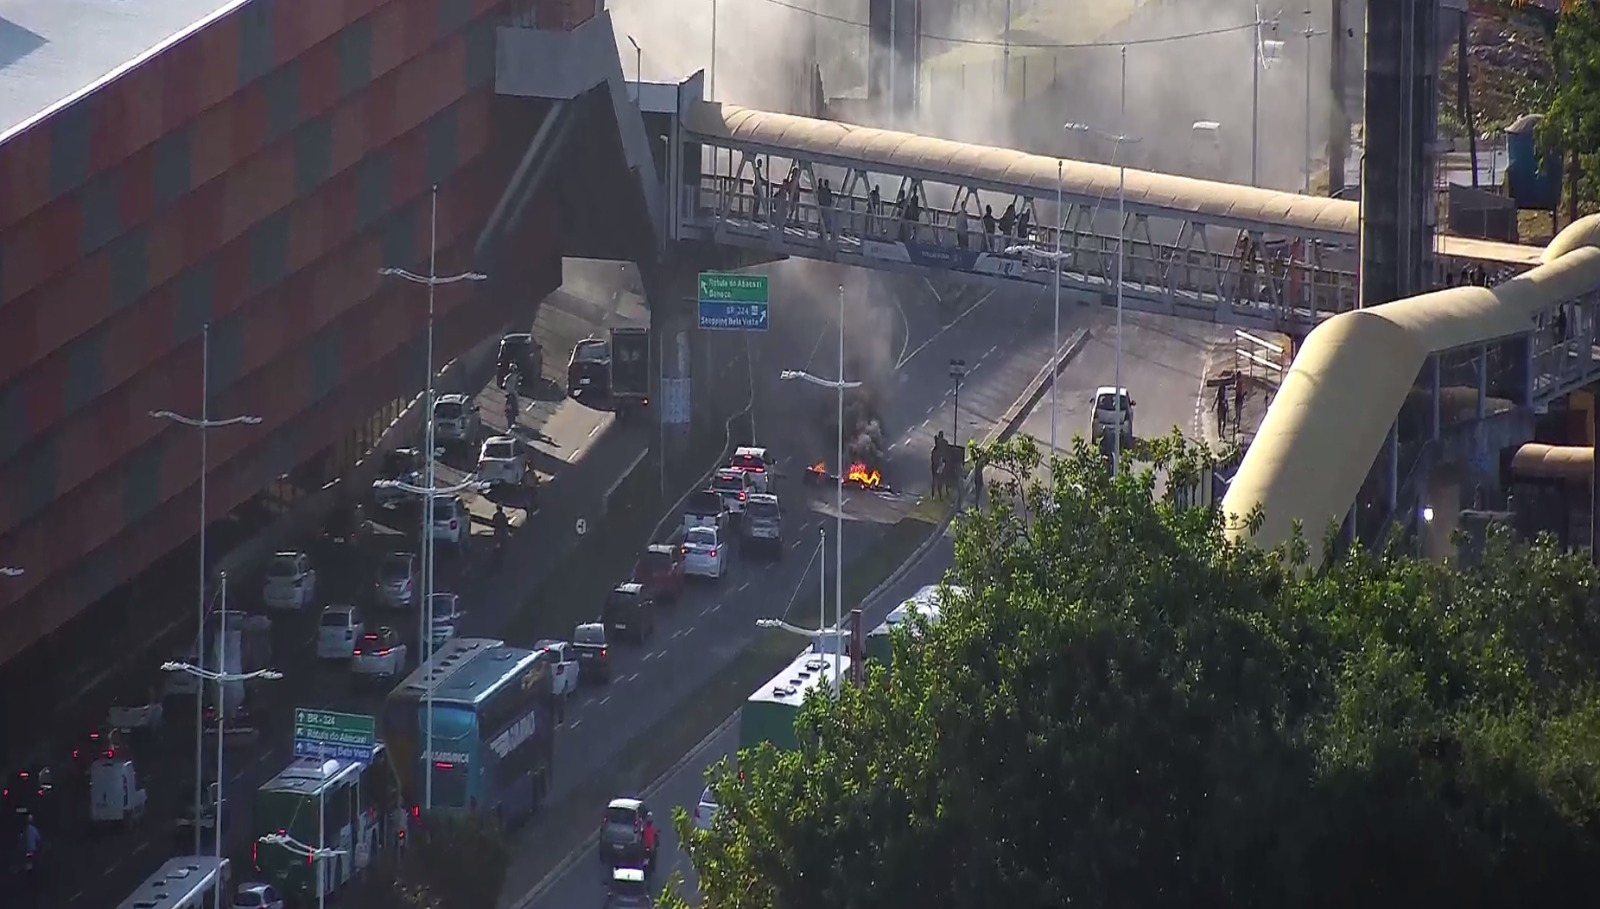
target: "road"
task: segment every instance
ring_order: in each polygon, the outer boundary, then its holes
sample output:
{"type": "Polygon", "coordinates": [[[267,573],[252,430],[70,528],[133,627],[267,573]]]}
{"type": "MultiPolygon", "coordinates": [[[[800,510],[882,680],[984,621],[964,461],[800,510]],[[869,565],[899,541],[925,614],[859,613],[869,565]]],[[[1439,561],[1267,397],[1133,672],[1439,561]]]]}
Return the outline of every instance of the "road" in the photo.
{"type": "MultiPolygon", "coordinates": [[[[553,797],[558,798],[594,768],[612,760],[637,730],[670,713],[740,651],[754,633],[753,619],[780,610],[797,588],[814,589],[816,569],[805,564],[818,527],[831,513],[831,503],[796,508],[792,491],[786,488],[788,557],[776,565],[736,563],[729,577],[691,592],[660,627],[652,646],[623,654],[615,684],[575,705],[560,739],[553,797]]],[[[933,429],[951,416],[948,358],[965,356],[970,372],[960,395],[964,420],[974,426],[1003,410],[1021,391],[1049,347],[1038,342],[1048,312],[1033,302],[996,298],[947,330],[918,310],[903,315],[900,387],[885,400],[883,418],[892,443],[887,472],[909,501],[927,486],[925,455],[933,429]]],[[[192,798],[193,744],[179,701],[171,732],[135,751],[143,783],[150,791],[151,813],[141,829],[92,838],[74,826],[60,831],[48,896],[51,905],[91,908],[115,903],[167,856],[191,849],[168,834],[170,822],[192,798]]],[[[262,726],[259,740],[228,750],[225,789],[233,810],[226,842],[236,857],[248,856],[248,809],[257,786],[287,763],[290,744],[286,718],[294,705],[374,713],[384,692],[354,686],[340,668],[316,665],[309,657],[316,618],[308,614],[275,617],[275,662],[287,678],[264,686],[255,707],[262,726]]],[[[599,429],[610,417],[570,401],[550,399],[548,415],[525,416],[523,421],[554,465],[550,493],[565,482],[593,483],[592,459],[608,460],[618,473],[628,465],[629,446],[587,441],[614,436],[599,429]],[[595,450],[579,460],[574,453],[588,447],[595,450]]],[[[464,570],[440,551],[440,585],[462,593],[468,612],[465,634],[494,633],[533,581],[524,574],[543,542],[534,534],[508,555],[506,570],[494,578],[475,565],[464,570]]],[[[770,445],[793,476],[818,452],[815,427],[783,418],[810,389],[757,376],[760,442],[770,445]]],[[[847,553],[859,553],[878,525],[899,516],[894,502],[863,492],[846,504],[847,517],[861,517],[846,534],[847,553]]],[[[321,564],[324,600],[355,599],[369,581],[358,559],[343,558],[349,572],[321,564]]],[[[825,325],[810,346],[777,330],[762,342],[779,346],[767,360],[813,362],[831,347],[831,328],[825,325]]],[[[546,344],[546,377],[559,376],[566,359],[546,318],[575,318],[559,308],[543,311],[536,332],[546,344]]],[[[492,424],[499,411],[497,391],[481,399],[492,424]]],[[[389,620],[405,635],[416,619],[395,613],[389,620]]],[[[235,592],[248,609],[256,604],[254,589],[235,592]]],[[[529,876],[530,861],[512,869],[512,881],[529,876]]],[[[551,628],[550,636],[565,637],[571,629],[551,628]]],[[[80,816],[81,795],[70,812],[80,816]]]]}
{"type": "MultiPolygon", "coordinates": [[[[147,819],[130,831],[92,834],[82,826],[88,795],[79,785],[64,786],[57,812],[62,819],[42,818],[53,858],[46,866],[46,905],[97,909],[120,900],[169,856],[193,851],[193,839],[172,834],[172,822],[192,805],[194,772],[193,701],[173,697],[165,730],[136,743],[133,752],[141,783],[150,794],[147,819]]],[[[547,480],[559,472],[574,474],[553,482],[583,486],[598,477],[617,477],[647,443],[646,437],[605,433],[613,417],[552,392],[564,380],[567,355],[576,340],[614,324],[639,324],[643,311],[636,301],[621,294],[597,301],[559,290],[542,305],[532,330],[545,349],[545,381],[529,395],[520,423],[538,453],[536,461],[547,480]]],[[[258,739],[233,741],[224,749],[225,793],[231,807],[227,843],[236,857],[248,857],[248,810],[258,786],[288,763],[291,744],[288,718],[294,706],[319,706],[374,713],[384,692],[355,684],[341,667],[320,664],[313,658],[317,609],[298,614],[274,614],[273,666],[285,672],[285,680],[261,684],[251,703],[262,728],[258,739]]],[[[378,534],[359,552],[332,550],[315,554],[319,585],[318,602],[367,602],[372,559],[394,545],[407,546],[400,537],[378,534]]],[[[482,563],[487,547],[462,562],[439,549],[439,589],[459,591],[468,610],[484,617],[505,614],[517,599],[517,591],[485,582],[482,563]]],[[[230,589],[230,608],[260,609],[258,581],[250,579],[230,589]]],[[[491,386],[477,399],[489,426],[504,427],[502,394],[491,386]]],[[[415,614],[376,612],[369,614],[368,623],[390,622],[415,647],[415,614]]],[[[149,670],[122,689],[143,692],[156,682],[154,664],[169,654],[151,654],[149,670]]],[[[215,778],[214,739],[209,739],[203,761],[207,779],[215,778]]],[[[489,511],[474,501],[475,517],[486,521],[489,511]]]]}
{"type": "MultiPolygon", "coordinates": [[[[695,892],[694,870],[669,821],[675,807],[682,807],[692,815],[705,785],[705,770],[724,758],[732,758],[738,746],[738,727],[735,721],[689,754],[687,762],[645,794],[646,802],[664,826],[656,883],[661,884],[675,872],[683,874],[686,894],[695,892]]],[[[605,880],[595,847],[591,844],[563,873],[547,883],[531,906],[519,905],[518,909],[561,909],[604,905],[605,880]]],[[[949,538],[940,541],[883,596],[865,607],[865,618],[870,628],[881,622],[887,612],[923,586],[938,583],[953,560],[953,549],[949,538]]]]}
{"type": "MultiPolygon", "coordinates": [[[[1175,425],[1194,437],[1196,397],[1202,385],[1209,350],[1226,335],[1222,330],[1173,320],[1125,316],[1122,376],[1139,406],[1137,426],[1147,433],[1163,433],[1175,425]]],[[[985,416],[997,417],[1016,397],[1050,355],[1050,325],[1026,317],[1022,325],[1037,336],[980,333],[977,329],[950,348],[959,352],[962,342],[977,348],[978,364],[963,395],[962,410],[974,414],[971,424],[963,417],[963,440],[979,434],[985,416]],[[991,363],[1003,371],[1027,374],[1007,396],[1001,382],[986,382],[984,368],[991,363]],[[995,353],[985,353],[992,342],[1001,345],[995,353]]],[[[1097,385],[1110,384],[1115,367],[1115,322],[1113,314],[1075,309],[1063,312],[1062,338],[1081,326],[1089,328],[1092,335],[1059,377],[1057,431],[1063,445],[1087,426],[1089,396],[1097,385]]],[[[736,725],[709,742],[704,750],[648,794],[658,818],[667,818],[678,805],[692,813],[704,786],[703,771],[737,749],[736,725]]],[[[605,884],[592,847],[557,878],[547,883],[530,909],[562,909],[567,906],[602,905],[605,884]]],[[[940,542],[883,598],[865,609],[868,628],[881,621],[883,614],[923,585],[939,581],[954,555],[948,539],[940,542]]],[[[693,892],[693,870],[670,830],[663,839],[662,882],[675,870],[683,873],[689,892],[693,892]]],[[[1050,408],[1048,395],[1025,416],[1021,429],[1048,445],[1050,408]]],[[[927,410],[930,426],[946,426],[953,413],[953,399],[927,410]]],[[[920,374],[902,385],[931,380],[939,370],[926,365],[920,374]]],[[[1003,308],[975,319],[983,323],[1005,320],[1003,308]]],[[[930,364],[948,365],[944,349],[930,357],[930,364]]],[[[507,891],[518,895],[528,892],[537,881],[507,891]]],[[[918,424],[912,433],[928,433],[929,427],[918,424]]]]}
{"type": "MultiPolygon", "coordinates": [[[[1148,315],[1124,313],[1121,380],[1134,402],[1135,433],[1144,438],[1167,436],[1175,426],[1191,439],[1199,439],[1200,400],[1212,350],[1232,333],[1206,324],[1148,315]]],[[[1057,378],[1056,441],[1061,449],[1069,448],[1075,436],[1087,436],[1095,388],[1113,385],[1116,371],[1116,331],[1114,314],[1095,313],[1089,339],[1057,378]]],[[[1051,428],[1051,400],[1049,391],[1024,421],[1022,431],[1036,439],[1042,449],[1048,450],[1051,428]]]]}

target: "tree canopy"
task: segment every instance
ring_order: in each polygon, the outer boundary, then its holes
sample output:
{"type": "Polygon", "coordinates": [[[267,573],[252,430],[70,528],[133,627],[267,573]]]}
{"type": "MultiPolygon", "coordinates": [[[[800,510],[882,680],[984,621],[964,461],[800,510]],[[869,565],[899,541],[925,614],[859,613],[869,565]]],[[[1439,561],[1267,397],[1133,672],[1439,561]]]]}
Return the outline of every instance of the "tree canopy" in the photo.
{"type": "Polygon", "coordinates": [[[738,774],[715,772],[720,812],[704,834],[677,818],[699,879],[701,905],[715,909],[823,907],[1171,906],[1553,905],[1590,892],[1589,870],[1600,860],[1600,625],[1596,618],[1596,572],[1585,560],[1493,535],[1476,565],[1428,563],[1393,551],[1340,553],[1298,539],[1272,552],[1226,541],[1215,510],[1174,508],[1161,488],[1184,486],[1203,455],[1173,442],[1147,471],[1109,477],[1103,458],[1083,446],[1044,468],[1027,439],[990,452],[993,507],[960,520],[950,581],[969,587],[972,596],[946,603],[938,623],[895,638],[892,668],[877,667],[835,702],[813,697],[800,714],[801,751],[741,753],[738,774]]]}

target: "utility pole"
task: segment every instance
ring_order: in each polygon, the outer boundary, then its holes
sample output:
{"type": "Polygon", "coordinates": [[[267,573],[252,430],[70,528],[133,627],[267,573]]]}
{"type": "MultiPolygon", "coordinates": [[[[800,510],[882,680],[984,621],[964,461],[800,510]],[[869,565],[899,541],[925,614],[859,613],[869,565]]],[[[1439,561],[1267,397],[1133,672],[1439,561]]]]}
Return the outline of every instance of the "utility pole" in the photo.
{"type": "Polygon", "coordinates": [[[1331,7],[1330,32],[1330,93],[1332,100],[1329,111],[1329,128],[1326,157],[1328,162],[1327,192],[1330,197],[1338,197],[1345,188],[1345,170],[1348,153],[1350,122],[1345,106],[1346,58],[1348,32],[1344,14],[1344,0],[1329,0],[1331,7]]]}

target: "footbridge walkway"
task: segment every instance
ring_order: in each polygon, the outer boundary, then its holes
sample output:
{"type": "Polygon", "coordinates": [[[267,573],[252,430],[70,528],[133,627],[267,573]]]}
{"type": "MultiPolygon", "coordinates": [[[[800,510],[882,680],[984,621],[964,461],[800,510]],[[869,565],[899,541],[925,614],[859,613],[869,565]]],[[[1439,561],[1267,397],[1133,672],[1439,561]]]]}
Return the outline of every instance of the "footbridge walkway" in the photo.
{"type": "Polygon", "coordinates": [[[1288,538],[1297,522],[1314,535],[1331,522],[1371,540],[1397,519],[1406,523],[1438,490],[1432,479],[1441,464],[1468,468],[1466,483],[1494,484],[1501,450],[1532,439],[1533,413],[1600,377],[1600,215],[1571,225],[1546,249],[1442,237],[1435,262],[1441,286],[1470,266],[1490,273],[1489,286],[1459,286],[1363,310],[1357,308],[1358,206],[1345,202],[1128,169],[1119,207],[1117,168],[702,101],[703,75],[668,86],[626,86],[613,52],[617,38],[603,13],[563,38],[514,21],[497,35],[497,92],[528,97],[571,98],[599,92],[630,172],[610,179],[637,184],[659,244],[639,254],[668,264],[723,249],[746,261],[801,256],[887,270],[938,271],[979,281],[1049,287],[1054,263],[1007,251],[1018,246],[1057,249],[1064,297],[1087,303],[1113,303],[1122,246],[1124,302],[1130,308],[1304,337],[1269,410],[1223,501],[1231,516],[1263,510],[1254,540],[1269,547],[1288,538]]]}

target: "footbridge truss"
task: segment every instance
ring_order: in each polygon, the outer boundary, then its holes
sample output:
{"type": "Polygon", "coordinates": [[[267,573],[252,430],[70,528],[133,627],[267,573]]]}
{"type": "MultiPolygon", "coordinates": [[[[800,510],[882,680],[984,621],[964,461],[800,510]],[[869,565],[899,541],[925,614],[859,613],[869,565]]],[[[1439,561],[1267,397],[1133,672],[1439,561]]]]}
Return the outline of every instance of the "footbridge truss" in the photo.
{"type": "MultiPolygon", "coordinates": [[[[895,271],[939,270],[985,282],[1050,286],[1059,262],[1063,294],[1083,302],[1114,303],[1121,246],[1124,305],[1129,309],[1302,335],[1333,315],[1357,309],[1358,203],[1115,167],[688,99],[680,113],[682,156],[673,171],[675,238],[895,271]]],[[[1480,266],[1499,280],[1540,264],[1538,248],[1447,237],[1440,239],[1436,267],[1440,284],[1470,266],[1480,266]]]]}

